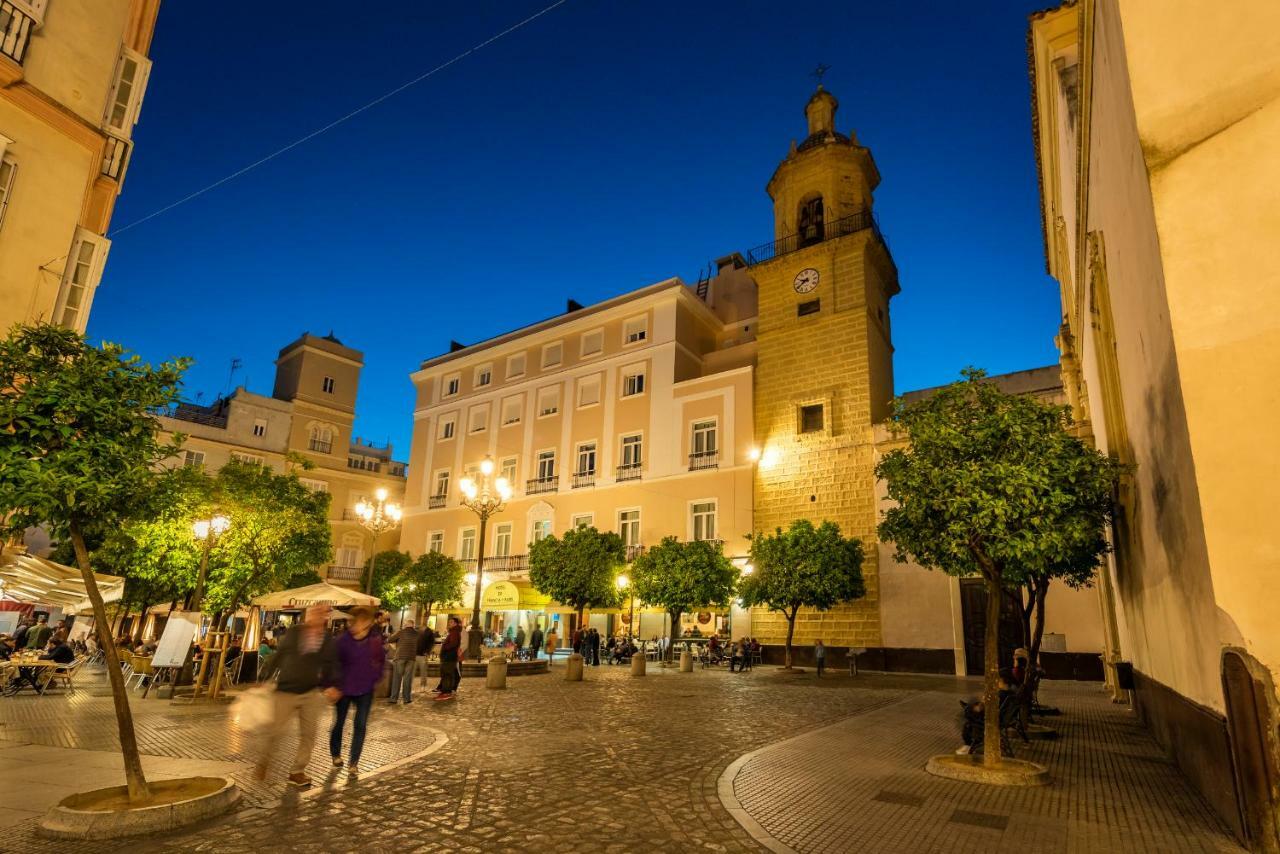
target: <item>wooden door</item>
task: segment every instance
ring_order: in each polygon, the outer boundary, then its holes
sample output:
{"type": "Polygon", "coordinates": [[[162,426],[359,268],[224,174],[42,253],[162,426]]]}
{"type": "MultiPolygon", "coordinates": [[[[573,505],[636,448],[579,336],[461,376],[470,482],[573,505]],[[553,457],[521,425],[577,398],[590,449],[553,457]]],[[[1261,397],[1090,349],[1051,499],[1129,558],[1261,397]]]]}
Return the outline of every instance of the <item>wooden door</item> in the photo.
{"type": "Polygon", "coordinates": [[[1274,692],[1266,667],[1242,650],[1228,649],[1223,652],[1222,676],[1233,765],[1241,818],[1251,851],[1280,852],[1280,828],[1277,823],[1277,800],[1280,793],[1280,773],[1276,766],[1275,714],[1271,702],[1274,692]]]}

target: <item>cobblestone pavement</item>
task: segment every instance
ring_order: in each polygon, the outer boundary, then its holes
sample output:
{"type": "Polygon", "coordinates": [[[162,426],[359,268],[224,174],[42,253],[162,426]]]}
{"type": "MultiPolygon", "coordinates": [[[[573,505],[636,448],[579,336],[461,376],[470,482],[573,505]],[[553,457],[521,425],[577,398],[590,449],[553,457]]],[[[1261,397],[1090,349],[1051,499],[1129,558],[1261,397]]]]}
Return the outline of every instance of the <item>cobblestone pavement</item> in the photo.
{"type": "Polygon", "coordinates": [[[1241,850],[1175,767],[1127,710],[1113,706],[1096,686],[1083,683],[1048,683],[1042,691],[1045,701],[1062,708],[1063,716],[1045,720],[1061,734],[1057,740],[1014,743],[1015,756],[1047,765],[1053,780],[1047,787],[996,789],[940,779],[921,770],[930,755],[954,750],[957,740],[955,691],[921,692],[862,715],[763,749],[722,775],[733,793],[723,799],[732,807],[740,805],[782,852],[918,852],[1014,851],[1053,854],[1072,852],[1220,852],[1241,850]]]}
{"type": "MultiPolygon", "coordinates": [[[[721,803],[717,788],[721,775],[741,756],[799,735],[782,751],[763,751],[743,766],[741,797],[757,811],[774,810],[799,828],[859,819],[827,810],[863,809],[862,817],[876,816],[881,841],[854,845],[849,833],[824,839],[821,850],[929,851],[929,839],[981,840],[990,851],[993,831],[957,824],[956,810],[1004,816],[1028,807],[1014,793],[986,788],[952,794],[956,807],[946,812],[942,798],[927,791],[916,752],[887,748],[905,727],[924,744],[955,744],[954,698],[971,691],[968,685],[946,677],[835,675],[820,681],[764,668],[742,675],[706,670],[687,675],[652,667],[645,678],[631,678],[624,668],[588,668],[586,682],[566,683],[560,666],[551,675],[510,679],[507,691],[487,691],[480,680],[465,679],[458,701],[376,709],[369,736],[408,755],[425,748],[394,743],[407,732],[442,733],[431,752],[352,783],[342,779],[303,798],[281,793],[279,782],[231,816],[179,835],[120,843],[90,842],[80,847],[58,845],[61,851],[212,852],[394,850],[480,852],[646,852],[656,850],[741,852],[766,850],[721,803]],[[822,799],[838,787],[863,790],[841,774],[861,774],[882,781],[870,796],[885,788],[925,799],[927,810],[875,801],[901,811],[884,813],[822,799]],[[863,733],[860,740],[831,739],[831,724],[863,733]],[[797,745],[820,750],[784,762],[783,754],[797,745]],[[771,792],[760,787],[772,775],[791,782],[771,792]],[[757,757],[772,770],[750,767],[757,757]]],[[[1096,717],[1128,739],[1097,769],[1077,778],[1062,774],[1047,821],[1072,822],[1071,803],[1102,801],[1088,781],[1097,778],[1126,807],[1088,814],[1086,822],[1100,847],[1122,830],[1102,823],[1176,821],[1167,832],[1202,839],[1202,847],[1164,850],[1216,850],[1209,841],[1226,839],[1181,779],[1161,761],[1149,739],[1131,724],[1114,724],[1127,713],[1098,702],[1096,717]]],[[[1090,769],[1100,760],[1071,746],[1083,743],[1072,733],[1050,748],[1065,751],[1049,762],[1090,769]]],[[[995,838],[1001,843],[1037,839],[1020,820],[1008,820],[1012,831],[995,838]]],[[[21,835],[9,837],[19,852],[49,845],[21,835]]],[[[1070,710],[1063,722],[1092,731],[1091,719],[1070,710]]],[[[1095,687],[1063,689],[1084,702],[1095,687]]],[[[1023,846],[1020,852],[1075,850],[1023,846]]],[[[0,720],[14,716],[0,700],[0,720]]],[[[948,845],[947,851],[968,850],[965,844],[948,845]]]]}

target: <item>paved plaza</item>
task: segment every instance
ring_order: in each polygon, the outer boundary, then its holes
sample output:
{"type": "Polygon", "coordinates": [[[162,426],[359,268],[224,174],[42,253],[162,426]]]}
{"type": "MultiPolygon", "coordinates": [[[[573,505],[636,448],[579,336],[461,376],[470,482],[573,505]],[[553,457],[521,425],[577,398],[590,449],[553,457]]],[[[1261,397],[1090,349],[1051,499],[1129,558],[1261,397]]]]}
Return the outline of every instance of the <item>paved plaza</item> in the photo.
{"type": "MultiPolygon", "coordinates": [[[[457,702],[375,707],[367,750],[369,770],[355,783],[333,773],[320,743],[310,771],[319,784],[304,795],[284,789],[281,766],[264,787],[251,779],[252,748],[224,708],[135,699],[140,744],[158,777],[222,768],[246,789],[239,812],[176,837],[56,845],[65,852],[215,852],[387,850],[485,852],[798,851],[1016,851],[1021,852],[1238,851],[1232,840],[1128,711],[1108,703],[1097,684],[1047,684],[1044,699],[1063,708],[1060,740],[1019,748],[1019,755],[1049,764],[1055,782],[1037,791],[978,787],[936,779],[921,770],[928,755],[955,748],[957,699],[977,691],[975,682],[944,677],[832,674],[820,681],[763,667],[742,675],[700,670],[688,675],[652,667],[645,678],[631,678],[624,668],[589,668],[584,683],[566,683],[561,665],[551,675],[511,679],[506,691],[487,691],[478,680],[466,680],[457,702]]],[[[101,684],[72,696],[0,700],[0,779],[6,780],[1,851],[34,851],[51,845],[33,835],[39,797],[53,801],[71,789],[115,783],[93,775],[118,767],[110,703],[101,684]]],[[[282,743],[277,762],[282,764],[292,745],[282,743]]]]}

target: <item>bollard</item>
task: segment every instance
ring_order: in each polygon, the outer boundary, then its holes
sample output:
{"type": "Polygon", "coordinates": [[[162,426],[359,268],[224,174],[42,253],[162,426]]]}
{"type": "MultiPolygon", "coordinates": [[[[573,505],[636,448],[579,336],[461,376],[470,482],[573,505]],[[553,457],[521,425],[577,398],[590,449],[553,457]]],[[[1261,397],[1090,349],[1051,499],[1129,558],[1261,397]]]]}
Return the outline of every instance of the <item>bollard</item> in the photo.
{"type": "Polygon", "coordinates": [[[689,649],[681,652],[679,671],[682,673],[689,673],[693,672],[693,658],[689,649]]]}
{"type": "Polygon", "coordinates": [[[631,676],[644,676],[646,672],[646,660],[643,654],[637,652],[631,656],[630,671],[631,676]]]}
{"type": "Polygon", "coordinates": [[[583,673],[584,661],[583,656],[577,653],[572,653],[567,660],[565,681],[583,681],[583,673]]]}
{"type": "Polygon", "coordinates": [[[505,689],[507,676],[508,664],[506,657],[500,654],[489,659],[486,672],[486,689],[505,689]]]}

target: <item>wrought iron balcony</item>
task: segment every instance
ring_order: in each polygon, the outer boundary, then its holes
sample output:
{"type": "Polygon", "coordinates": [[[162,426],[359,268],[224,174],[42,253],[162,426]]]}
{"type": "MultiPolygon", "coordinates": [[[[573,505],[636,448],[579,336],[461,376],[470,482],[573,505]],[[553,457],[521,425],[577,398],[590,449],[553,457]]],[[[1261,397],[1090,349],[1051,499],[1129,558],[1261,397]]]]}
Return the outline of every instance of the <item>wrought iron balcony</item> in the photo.
{"type": "Polygon", "coordinates": [[[129,141],[108,135],[106,142],[101,169],[103,175],[118,182],[122,179],[133,144],[129,141]]]}
{"type": "Polygon", "coordinates": [[[364,568],[356,566],[347,566],[331,565],[328,569],[327,575],[329,579],[351,581],[359,581],[363,579],[364,573],[364,568]]]}
{"type": "Polygon", "coordinates": [[[796,233],[762,245],[747,251],[746,258],[748,266],[753,266],[812,245],[867,229],[871,229],[880,240],[884,240],[874,216],[869,210],[864,209],[848,216],[812,227],[802,233],[796,233]]]}
{"type": "Polygon", "coordinates": [[[447,498],[447,494],[439,494],[437,495],[433,495],[428,498],[428,509],[438,509],[446,506],[447,498]]]}
{"type": "Polygon", "coordinates": [[[693,471],[718,468],[719,458],[718,451],[711,451],[697,452],[689,455],[689,470],[693,471]]]}
{"type": "Polygon", "coordinates": [[[311,439],[309,442],[309,450],[327,454],[332,452],[332,441],[323,441],[315,439],[311,439]]]}
{"type": "Polygon", "coordinates": [[[558,491],[558,476],[553,476],[530,479],[526,483],[526,495],[538,494],[558,491]]]}
{"type": "MultiPolygon", "coordinates": [[[[486,575],[491,572],[520,571],[528,568],[528,556],[524,554],[516,555],[489,556],[484,559],[484,570],[486,575]]],[[[458,559],[458,563],[467,571],[472,571],[476,569],[477,561],[474,557],[465,559],[458,559]]]]}
{"type": "Polygon", "coordinates": [[[15,3],[8,0],[0,0],[0,54],[8,57],[19,65],[23,63],[29,46],[32,34],[38,23],[27,3],[15,3]]]}
{"type": "Polygon", "coordinates": [[[644,551],[644,546],[637,543],[635,544],[630,544],[626,546],[626,560],[628,563],[634,560],[644,551]]]}
{"type": "Polygon", "coordinates": [[[637,463],[618,466],[616,472],[616,481],[620,482],[625,481],[642,479],[642,464],[637,463]]]}
{"type": "Polygon", "coordinates": [[[586,487],[590,487],[595,485],[595,470],[589,471],[575,472],[572,476],[571,486],[575,489],[586,487]]]}

